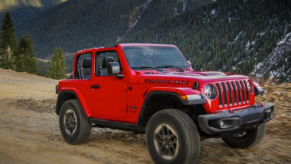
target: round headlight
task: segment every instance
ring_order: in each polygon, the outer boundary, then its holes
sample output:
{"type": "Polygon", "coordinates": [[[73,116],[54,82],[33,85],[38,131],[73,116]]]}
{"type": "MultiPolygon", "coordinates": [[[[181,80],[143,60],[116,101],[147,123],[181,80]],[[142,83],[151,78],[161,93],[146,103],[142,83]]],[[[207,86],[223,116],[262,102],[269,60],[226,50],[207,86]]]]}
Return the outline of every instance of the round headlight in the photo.
{"type": "Polygon", "coordinates": [[[204,89],[205,96],[210,99],[212,99],[216,98],[217,94],[216,90],[214,86],[210,84],[209,84],[205,86],[204,89]]]}
{"type": "Polygon", "coordinates": [[[247,87],[251,94],[253,92],[252,85],[250,81],[247,81],[247,87]]]}

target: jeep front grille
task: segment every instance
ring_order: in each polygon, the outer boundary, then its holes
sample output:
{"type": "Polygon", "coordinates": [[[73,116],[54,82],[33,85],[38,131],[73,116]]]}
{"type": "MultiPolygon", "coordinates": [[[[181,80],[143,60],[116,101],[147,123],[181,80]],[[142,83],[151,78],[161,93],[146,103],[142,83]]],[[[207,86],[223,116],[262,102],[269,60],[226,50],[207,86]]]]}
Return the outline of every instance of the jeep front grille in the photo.
{"type": "Polygon", "coordinates": [[[220,108],[224,107],[228,107],[242,105],[249,103],[250,97],[250,93],[247,88],[247,81],[245,80],[240,80],[236,81],[224,82],[216,83],[217,90],[218,88],[219,106],[220,108]]]}

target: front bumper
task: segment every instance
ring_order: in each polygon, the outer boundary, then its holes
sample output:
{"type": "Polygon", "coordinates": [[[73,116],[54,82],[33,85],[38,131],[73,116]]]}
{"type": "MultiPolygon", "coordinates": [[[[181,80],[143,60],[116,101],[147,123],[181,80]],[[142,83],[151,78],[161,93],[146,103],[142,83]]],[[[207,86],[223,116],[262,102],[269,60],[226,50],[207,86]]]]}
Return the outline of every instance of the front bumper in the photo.
{"type": "Polygon", "coordinates": [[[274,105],[271,103],[267,103],[263,104],[257,104],[249,108],[244,109],[235,111],[231,112],[233,113],[227,112],[223,112],[214,114],[210,114],[200,115],[198,118],[198,122],[201,130],[208,134],[220,134],[235,131],[246,128],[249,126],[256,125],[266,122],[270,120],[274,117],[274,105]]]}

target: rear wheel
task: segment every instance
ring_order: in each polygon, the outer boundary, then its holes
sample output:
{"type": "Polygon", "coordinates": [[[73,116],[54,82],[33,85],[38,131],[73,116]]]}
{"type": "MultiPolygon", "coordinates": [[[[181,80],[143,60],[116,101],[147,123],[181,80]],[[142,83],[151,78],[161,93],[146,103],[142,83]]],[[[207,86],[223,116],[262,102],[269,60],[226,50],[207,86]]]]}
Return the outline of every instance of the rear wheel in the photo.
{"type": "Polygon", "coordinates": [[[265,123],[264,123],[259,126],[253,129],[248,130],[243,132],[241,132],[234,134],[229,135],[222,137],[223,141],[233,148],[249,148],[255,146],[259,143],[261,142],[265,135],[266,131],[266,127],[265,123]]]}
{"type": "Polygon", "coordinates": [[[65,141],[69,143],[70,144],[78,144],[86,142],[90,135],[91,131],[91,124],[89,123],[87,118],[78,100],[74,99],[73,100],[69,100],[64,103],[61,108],[59,116],[59,124],[61,133],[65,141]]]}
{"type": "Polygon", "coordinates": [[[158,112],[151,117],[147,126],[146,133],[146,140],[148,149],[151,156],[154,162],[158,164],[194,164],[198,160],[200,152],[200,137],[196,127],[194,123],[190,117],[185,113],[181,111],[172,109],[169,109],[158,112]]]}

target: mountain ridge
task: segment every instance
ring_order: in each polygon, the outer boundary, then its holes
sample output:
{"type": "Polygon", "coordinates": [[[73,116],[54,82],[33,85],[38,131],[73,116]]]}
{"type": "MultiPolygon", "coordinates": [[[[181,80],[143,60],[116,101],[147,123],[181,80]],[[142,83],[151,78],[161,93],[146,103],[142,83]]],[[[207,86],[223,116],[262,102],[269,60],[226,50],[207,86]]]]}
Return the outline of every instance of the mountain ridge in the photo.
{"type": "Polygon", "coordinates": [[[19,26],[30,19],[31,19],[40,13],[48,9],[64,2],[68,0],[1,0],[0,5],[0,20],[1,22],[4,15],[8,10],[13,18],[14,24],[17,28],[19,26]]]}

